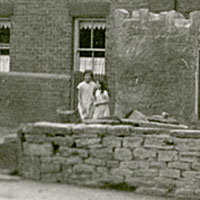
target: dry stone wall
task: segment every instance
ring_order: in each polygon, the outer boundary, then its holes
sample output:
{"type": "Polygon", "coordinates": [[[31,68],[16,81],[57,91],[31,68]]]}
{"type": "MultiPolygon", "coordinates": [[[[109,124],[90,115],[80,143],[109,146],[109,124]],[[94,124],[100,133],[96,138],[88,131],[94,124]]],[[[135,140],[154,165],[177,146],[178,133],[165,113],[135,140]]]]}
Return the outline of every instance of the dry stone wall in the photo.
{"type": "Polygon", "coordinates": [[[155,195],[170,196],[191,199],[199,198],[200,192],[199,188],[200,184],[200,131],[190,130],[172,130],[153,128],[144,128],[121,125],[112,126],[110,125],[59,124],[55,123],[39,122],[41,123],[29,124],[21,128],[18,134],[21,148],[20,165],[19,171],[22,176],[28,178],[42,181],[55,182],[101,187],[109,186],[124,189],[128,188],[138,193],[155,195]]]}
{"type": "Polygon", "coordinates": [[[125,10],[119,9],[115,11],[115,27],[116,31],[115,44],[115,58],[114,62],[116,73],[116,107],[115,111],[118,116],[124,116],[132,109],[138,109],[148,115],[159,114],[163,111],[167,111],[176,118],[185,122],[190,122],[196,118],[195,107],[195,99],[197,96],[196,88],[198,81],[196,74],[198,70],[198,55],[199,41],[200,13],[196,11],[191,13],[188,20],[181,14],[174,11],[155,13],[150,12],[146,9],[134,10],[131,15],[125,10]]]}

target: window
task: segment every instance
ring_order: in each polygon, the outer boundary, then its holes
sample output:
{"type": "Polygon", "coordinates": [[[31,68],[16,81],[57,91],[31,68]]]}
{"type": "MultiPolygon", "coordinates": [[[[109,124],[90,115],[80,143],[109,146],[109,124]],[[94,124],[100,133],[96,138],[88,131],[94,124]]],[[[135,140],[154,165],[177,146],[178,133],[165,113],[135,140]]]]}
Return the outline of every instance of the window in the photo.
{"type": "Polygon", "coordinates": [[[9,42],[10,44],[10,23],[9,19],[5,18],[7,19],[0,19],[0,72],[9,72],[10,68],[10,57],[9,53],[10,47],[9,42]]]}
{"type": "Polygon", "coordinates": [[[101,18],[97,19],[77,19],[75,20],[74,47],[74,70],[77,71],[83,72],[87,69],[93,70],[94,74],[99,74],[104,75],[105,73],[105,36],[106,28],[105,19],[99,19],[101,18]]]}

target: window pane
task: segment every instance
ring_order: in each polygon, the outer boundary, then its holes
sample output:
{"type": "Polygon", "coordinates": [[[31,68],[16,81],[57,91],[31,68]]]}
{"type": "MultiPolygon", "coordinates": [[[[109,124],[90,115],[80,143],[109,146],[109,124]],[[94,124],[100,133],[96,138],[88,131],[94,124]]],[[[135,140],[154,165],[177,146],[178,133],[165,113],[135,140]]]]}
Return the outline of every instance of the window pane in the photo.
{"type": "Polygon", "coordinates": [[[91,48],[91,29],[88,28],[84,29],[86,28],[82,28],[81,30],[80,28],[80,33],[79,38],[80,36],[80,42],[79,47],[82,48],[91,48]]]}
{"type": "Polygon", "coordinates": [[[80,57],[92,57],[92,52],[90,51],[81,51],[80,53],[80,57]]]}
{"type": "Polygon", "coordinates": [[[0,31],[0,43],[9,43],[10,33],[10,29],[8,28],[1,28],[0,31]]]}
{"type": "Polygon", "coordinates": [[[105,57],[105,52],[94,52],[94,57],[98,57],[102,58],[105,57]]]}
{"type": "Polygon", "coordinates": [[[93,40],[93,48],[105,48],[105,29],[99,28],[98,27],[94,29],[93,32],[94,35],[93,40]]]}
{"type": "Polygon", "coordinates": [[[0,49],[0,55],[9,55],[9,50],[7,49],[0,49]]]}

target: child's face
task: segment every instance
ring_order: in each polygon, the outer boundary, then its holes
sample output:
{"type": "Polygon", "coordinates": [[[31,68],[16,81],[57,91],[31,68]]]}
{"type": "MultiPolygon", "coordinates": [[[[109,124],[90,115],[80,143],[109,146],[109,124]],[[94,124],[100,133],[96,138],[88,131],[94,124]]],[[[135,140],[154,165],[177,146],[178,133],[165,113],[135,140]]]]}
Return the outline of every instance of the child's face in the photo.
{"type": "Polygon", "coordinates": [[[89,74],[85,74],[84,79],[85,81],[89,83],[92,79],[91,75],[88,73],[89,74]]]}

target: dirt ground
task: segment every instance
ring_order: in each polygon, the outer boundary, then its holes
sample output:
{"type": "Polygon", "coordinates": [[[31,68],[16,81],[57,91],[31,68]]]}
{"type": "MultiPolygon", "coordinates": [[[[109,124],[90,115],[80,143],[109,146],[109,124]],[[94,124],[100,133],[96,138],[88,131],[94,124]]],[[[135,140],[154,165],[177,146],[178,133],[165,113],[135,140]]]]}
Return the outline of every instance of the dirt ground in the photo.
{"type": "Polygon", "coordinates": [[[170,200],[170,199],[158,197],[151,197],[138,195],[131,193],[133,192],[122,191],[110,190],[81,187],[59,184],[53,184],[41,183],[28,180],[16,180],[18,181],[2,180],[0,178],[0,200],[170,200]]]}

